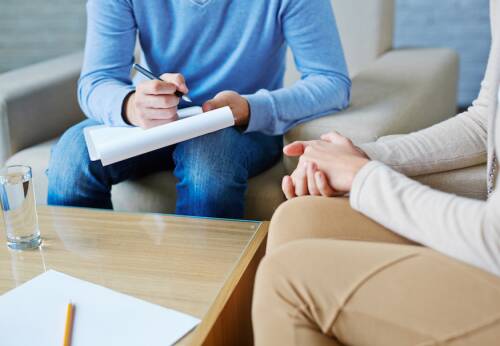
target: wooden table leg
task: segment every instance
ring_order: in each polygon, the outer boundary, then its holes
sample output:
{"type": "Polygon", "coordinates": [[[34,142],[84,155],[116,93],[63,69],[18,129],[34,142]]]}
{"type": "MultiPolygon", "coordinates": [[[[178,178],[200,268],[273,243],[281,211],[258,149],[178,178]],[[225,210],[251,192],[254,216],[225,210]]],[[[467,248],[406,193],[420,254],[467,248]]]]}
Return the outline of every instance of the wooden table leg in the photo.
{"type": "Polygon", "coordinates": [[[251,318],[251,310],[253,290],[255,277],[258,266],[265,253],[265,249],[267,240],[267,224],[264,224],[260,227],[265,227],[265,235],[261,238],[261,242],[237,284],[230,297],[202,345],[209,346],[231,346],[235,345],[242,346],[249,346],[253,345],[253,334],[251,318]]]}

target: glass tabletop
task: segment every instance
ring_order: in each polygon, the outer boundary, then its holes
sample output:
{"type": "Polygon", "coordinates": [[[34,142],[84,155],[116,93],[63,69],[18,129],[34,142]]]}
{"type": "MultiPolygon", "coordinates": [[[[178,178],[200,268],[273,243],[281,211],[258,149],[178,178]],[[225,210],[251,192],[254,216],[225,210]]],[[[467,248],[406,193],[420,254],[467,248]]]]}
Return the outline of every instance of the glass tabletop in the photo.
{"type": "Polygon", "coordinates": [[[77,208],[39,207],[38,213],[43,245],[37,250],[19,252],[8,249],[4,241],[3,226],[0,248],[0,294],[18,286],[49,269],[56,270],[150,302],[174,309],[202,318],[259,228],[261,222],[183,217],[158,214],[136,214],[77,208]]]}

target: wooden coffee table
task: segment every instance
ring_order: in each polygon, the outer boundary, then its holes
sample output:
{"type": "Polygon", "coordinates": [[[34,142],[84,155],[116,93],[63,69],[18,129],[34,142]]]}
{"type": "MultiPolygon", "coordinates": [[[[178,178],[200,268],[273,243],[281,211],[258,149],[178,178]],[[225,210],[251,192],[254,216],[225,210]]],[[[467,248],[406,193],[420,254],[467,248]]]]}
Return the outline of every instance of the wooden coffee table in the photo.
{"type": "MultiPolygon", "coordinates": [[[[8,249],[5,244],[5,235],[0,236],[0,295],[49,269],[53,269],[156,304],[193,315],[203,320],[199,326],[177,344],[182,345],[249,345],[253,343],[250,317],[253,280],[258,263],[263,256],[268,224],[259,222],[182,217],[156,214],[135,214],[77,208],[39,207],[38,212],[43,245],[40,250],[17,252],[8,249]]],[[[0,227],[3,234],[3,220],[0,220],[0,227]]]]}

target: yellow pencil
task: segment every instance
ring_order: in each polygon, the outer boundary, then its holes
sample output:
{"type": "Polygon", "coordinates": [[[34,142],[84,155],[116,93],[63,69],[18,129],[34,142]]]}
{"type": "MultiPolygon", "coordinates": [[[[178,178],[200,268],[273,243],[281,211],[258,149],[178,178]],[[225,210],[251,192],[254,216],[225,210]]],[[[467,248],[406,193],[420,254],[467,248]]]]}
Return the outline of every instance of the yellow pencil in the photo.
{"type": "Polygon", "coordinates": [[[63,346],[71,346],[72,333],[74,316],[74,306],[70,300],[67,307],[66,320],[64,337],[63,346]]]}

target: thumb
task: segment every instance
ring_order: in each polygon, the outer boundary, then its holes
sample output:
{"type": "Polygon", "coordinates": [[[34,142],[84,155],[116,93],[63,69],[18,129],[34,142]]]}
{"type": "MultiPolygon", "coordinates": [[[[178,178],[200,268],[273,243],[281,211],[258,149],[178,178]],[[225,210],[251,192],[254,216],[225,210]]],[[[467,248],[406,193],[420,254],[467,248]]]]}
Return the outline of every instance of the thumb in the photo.
{"type": "Polygon", "coordinates": [[[290,144],[289,144],[283,148],[283,151],[286,156],[295,157],[300,156],[304,154],[305,146],[306,148],[305,142],[297,141],[290,144]]]}
{"type": "Polygon", "coordinates": [[[202,105],[202,108],[203,112],[207,112],[216,109],[214,99],[207,101],[202,105]]]}
{"type": "Polygon", "coordinates": [[[321,140],[327,141],[333,144],[337,144],[341,145],[344,144],[350,140],[346,137],[335,131],[332,131],[332,132],[325,134],[324,133],[321,137],[321,140]]]}
{"type": "Polygon", "coordinates": [[[207,112],[213,110],[224,107],[226,104],[223,103],[221,99],[216,97],[217,98],[214,98],[205,102],[202,107],[203,111],[203,112],[207,112]]]}

